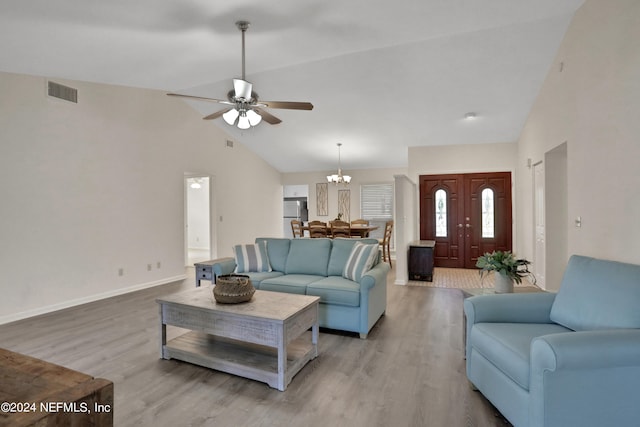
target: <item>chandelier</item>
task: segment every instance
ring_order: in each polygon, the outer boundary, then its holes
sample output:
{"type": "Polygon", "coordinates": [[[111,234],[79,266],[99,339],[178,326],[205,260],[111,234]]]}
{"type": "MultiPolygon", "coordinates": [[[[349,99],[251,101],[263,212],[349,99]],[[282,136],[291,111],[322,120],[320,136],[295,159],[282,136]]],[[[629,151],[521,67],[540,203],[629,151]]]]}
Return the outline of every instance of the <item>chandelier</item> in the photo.
{"type": "Polygon", "coordinates": [[[341,167],[340,148],[342,144],[337,142],[338,150],[338,169],[337,174],[328,175],[326,180],[330,183],[333,183],[337,185],[340,184],[346,185],[350,183],[351,179],[350,175],[343,175],[341,167]]]}

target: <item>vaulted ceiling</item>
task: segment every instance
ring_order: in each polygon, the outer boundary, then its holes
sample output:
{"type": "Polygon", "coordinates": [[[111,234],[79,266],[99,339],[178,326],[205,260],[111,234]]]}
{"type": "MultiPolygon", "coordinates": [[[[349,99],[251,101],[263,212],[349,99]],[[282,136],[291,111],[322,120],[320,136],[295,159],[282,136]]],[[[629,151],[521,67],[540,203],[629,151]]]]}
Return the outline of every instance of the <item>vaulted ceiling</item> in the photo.
{"type": "MultiPolygon", "coordinates": [[[[573,15],[584,0],[396,0],[392,2],[305,0],[260,1],[256,0],[113,0],[104,2],[81,0],[25,0],[0,2],[0,71],[19,73],[178,92],[223,99],[232,87],[232,78],[241,76],[241,36],[234,22],[247,19],[252,24],[246,34],[246,76],[262,99],[280,101],[310,101],[315,107],[312,111],[268,110],[284,121],[277,125],[262,124],[245,132],[229,126],[220,119],[212,120],[209,126],[219,126],[282,172],[329,171],[336,167],[338,142],[342,142],[343,169],[406,167],[409,146],[511,142],[516,141],[573,15]],[[476,112],[476,120],[464,120],[465,113],[476,112]]],[[[206,115],[221,109],[221,105],[166,97],[168,102],[189,102],[196,115],[206,115]]]]}

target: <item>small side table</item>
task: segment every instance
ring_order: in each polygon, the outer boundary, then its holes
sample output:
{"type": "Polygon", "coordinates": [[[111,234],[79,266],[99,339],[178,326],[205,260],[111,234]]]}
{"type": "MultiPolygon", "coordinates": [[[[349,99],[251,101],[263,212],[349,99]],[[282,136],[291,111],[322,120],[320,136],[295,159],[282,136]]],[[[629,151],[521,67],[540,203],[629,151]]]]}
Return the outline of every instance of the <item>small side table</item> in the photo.
{"type": "Polygon", "coordinates": [[[409,280],[427,281],[430,282],[433,280],[434,256],[435,241],[431,240],[420,240],[409,243],[409,254],[408,271],[409,280]]]}
{"type": "Polygon", "coordinates": [[[212,282],[214,281],[214,277],[212,269],[212,266],[215,260],[208,261],[200,262],[194,264],[196,271],[195,279],[196,287],[200,287],[200,280],[208,280],[212,282]]]}

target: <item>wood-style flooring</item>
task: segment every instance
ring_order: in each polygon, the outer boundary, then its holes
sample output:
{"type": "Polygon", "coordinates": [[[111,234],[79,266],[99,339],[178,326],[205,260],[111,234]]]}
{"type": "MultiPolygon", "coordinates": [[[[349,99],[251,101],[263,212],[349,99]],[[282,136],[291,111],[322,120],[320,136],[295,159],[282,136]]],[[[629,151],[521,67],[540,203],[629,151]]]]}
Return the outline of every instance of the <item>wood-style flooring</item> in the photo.
{"type": "MultiPolygon", "coordinates": [[[[115,383],[115,426],[305,426],[392,427],[409,426],[505,426],[509,425],[481,394],[471,390],[466,379],[462,343],[462,295],[459,290],[393,285],[394,275],[389,276],[387,313],[371,331],[367,340],[360,340],[357,335],[321,330],[318,357],[303,368],[284,393],[270,388],[265,384],[181,362],[159,359],[159,317],[156,297],[193,288],[193,271],[187,280],[140,291],[0,326],[0,347],[32,356],[98,377],[107,378],[115,383]]],[[[175,336],[184,331],[170,327],[170,335],[175,336]]]]}

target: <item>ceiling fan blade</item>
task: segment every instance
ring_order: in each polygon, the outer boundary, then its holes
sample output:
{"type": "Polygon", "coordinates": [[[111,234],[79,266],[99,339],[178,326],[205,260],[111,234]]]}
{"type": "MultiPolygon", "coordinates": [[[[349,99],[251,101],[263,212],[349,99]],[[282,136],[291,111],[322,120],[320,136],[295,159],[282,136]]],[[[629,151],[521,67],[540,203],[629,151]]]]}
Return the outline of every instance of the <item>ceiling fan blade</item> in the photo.
{"type": "Polygon", "coordinates": [[[252,89],[252,85],[251,83],[241,79],[233,79],[235,94],[236,98],[243,98],[248,100],[251,99],[252,89]]]}
{"type": "Polygon", "coordinates": [[[219,103],[229,105],[235,105],[235,104],[226,100],[222,100],[218,99],[205,97],[190,95],[181,94],[173,93],[168,93],[167,95],[169,96],[182,97],[193,99],[219,103]]]}
{"type": "Polygon", "coordinates": [[[258,108],[254,108],[254,111],[262,117],[262,119],[268,123],[273,125],[278,124],[282,122],[282,120],[269,113],[264,110],[258,108]]]}
{"type": "Polygon", "coordinates": [[[298,102],[276,101],[267,101],[259,100],[259,104],[270,108],[283,109],[306,110],[313,110],[313,104],[306,102],[298,102]]]}
{"type": "Polygon", "coordinates": [[[212,120],[217,118],[221,116],[227,112],[233,109],[234,108],[226,108],[228,109],[221,110],[213,113],[204,117],[203,116],[203,120],[212,120]]]}

